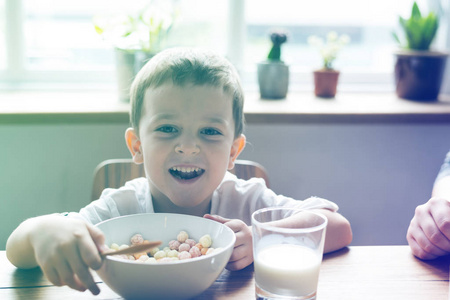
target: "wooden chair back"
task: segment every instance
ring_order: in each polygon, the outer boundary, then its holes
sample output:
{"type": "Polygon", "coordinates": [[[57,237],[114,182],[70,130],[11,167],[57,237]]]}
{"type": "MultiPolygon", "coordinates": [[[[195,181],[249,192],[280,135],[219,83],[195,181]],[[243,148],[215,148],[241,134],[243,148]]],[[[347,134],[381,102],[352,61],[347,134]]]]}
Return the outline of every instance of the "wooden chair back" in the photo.
{"type": "MultiPolygon", "coordinates": [[[[131,158],[129,159],[113,159],[102,161],[95,169],[94,174],[94,178],[91,201],[99,198],[102,192],[106,188],[118,188],[124,185],[128,181],[140,177],[145,177],[145,172],[142,164],[138,165],[133,162],[131,158]]],[[[230,172],[234,174],[239,178],[247,180],[253,177],[262,178],[265,180],[267,186],[269,186],[268,174],[263,166],[253,161],[245,160],[236,160],[234,168],[230,172]]]]}

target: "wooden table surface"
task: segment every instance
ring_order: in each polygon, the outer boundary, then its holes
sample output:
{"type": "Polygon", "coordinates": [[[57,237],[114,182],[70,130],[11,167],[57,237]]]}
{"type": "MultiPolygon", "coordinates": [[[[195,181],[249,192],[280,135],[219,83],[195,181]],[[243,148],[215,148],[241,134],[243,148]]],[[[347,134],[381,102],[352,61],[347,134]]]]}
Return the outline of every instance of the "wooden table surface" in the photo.
{"type": "MultiPolygon", "coordinates": [[[[352,246],[324,256],[320,274],[317,299],[349,300],[354,299],[361,299],[432,300],[449,300],[449,270],[450,256],[431,261],[421,261],[412,255],[408,246],[352,246]]],[[[122,299],[96,277],[102,292],[97,296],[93,296],[89,291],[82,293],[66,287],[56,287],[49,283],[38,268],[30,270],[19,270],[9,263],[4,251],[0,251],[0,299],[4,300],[15,299],[44,299],[48,300],[57,299],[122,299]]],[[[251,266],[243,270],[234,272],[224,271],[212,286],[196,299],[255,299],[253,270],[251,266]]]]}

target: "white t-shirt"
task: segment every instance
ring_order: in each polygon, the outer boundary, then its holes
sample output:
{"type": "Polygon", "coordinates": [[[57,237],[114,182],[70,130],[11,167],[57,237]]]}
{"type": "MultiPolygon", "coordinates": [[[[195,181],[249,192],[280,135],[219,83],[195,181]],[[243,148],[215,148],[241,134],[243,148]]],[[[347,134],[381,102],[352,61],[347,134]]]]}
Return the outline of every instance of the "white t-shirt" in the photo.
{"type": "MultiPolygon", "coordinates": [[[[235,175],[227,172],[222,182],[214,192],[211,201],[211,210],[210,214],[217,215],[231,219],[239,219],[243,221],[248,225],[251,225],[251,216],[253,212],[261,208],[277,206],[290,207],[295,207],[305,209],[313,209],[324,208],[333,211],[337,211],[338,207],[335,203],[318,197],[312,197],[302,201],[275,194],[271,189],[267,188],[264,180],[259,178],[253,178],[249,180],[238,179],[235,175]]],[[[92,202],[77,213],[69,213],[69,216],[83,219],[88,221],[93,224],[115,217],[126,215],[142,213],[152,213],[154,212],[149,184],[146,178],[138,178],[128,182],[122,187],[118,189],[105,189],[98,200],[92,202]]]]}

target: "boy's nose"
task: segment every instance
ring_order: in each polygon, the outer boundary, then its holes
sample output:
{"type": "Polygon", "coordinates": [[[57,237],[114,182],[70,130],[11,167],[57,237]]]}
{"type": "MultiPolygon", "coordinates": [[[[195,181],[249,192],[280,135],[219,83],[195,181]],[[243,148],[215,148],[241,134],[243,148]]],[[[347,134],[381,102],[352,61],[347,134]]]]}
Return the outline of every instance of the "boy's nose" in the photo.
{"type": "Polygon", "coordinates": [[[197,144],[191,143],[193,144],[186,144],[182,143],[184,144],[178,144],[175,148],[175,152],[179,154],[191,155],[195,155],[199,153],[200,150],[197,144]]]}

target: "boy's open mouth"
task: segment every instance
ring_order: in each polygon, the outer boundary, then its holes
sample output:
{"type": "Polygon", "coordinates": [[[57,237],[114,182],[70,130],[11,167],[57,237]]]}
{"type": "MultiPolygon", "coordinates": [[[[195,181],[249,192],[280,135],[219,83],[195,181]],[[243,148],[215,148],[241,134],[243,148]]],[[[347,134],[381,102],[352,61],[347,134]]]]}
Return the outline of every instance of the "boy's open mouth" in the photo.
{"type": "Polygon", "coordinates": [[[189,180],[197,177],[203,174],[205,171],[204,169],[193,167],[173,167],[169,169],[170,174],[176,178],[178,179],[185,180],[189,180]]]}

